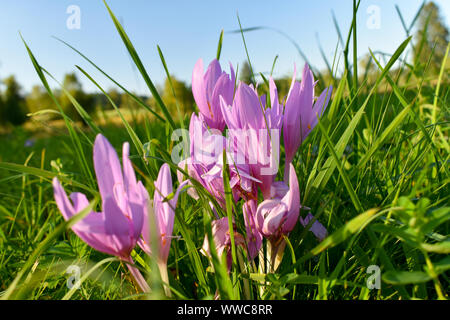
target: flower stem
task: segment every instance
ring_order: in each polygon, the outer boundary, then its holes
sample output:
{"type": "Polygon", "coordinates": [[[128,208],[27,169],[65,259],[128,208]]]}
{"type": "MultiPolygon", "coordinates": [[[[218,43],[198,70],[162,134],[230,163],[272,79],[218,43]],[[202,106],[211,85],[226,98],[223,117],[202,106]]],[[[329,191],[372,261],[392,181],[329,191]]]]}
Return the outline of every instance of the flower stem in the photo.
{"type": "Polygon", "coordinates": [[[267,251],[268,269],[268,273],[274,273],[277,269],[282,260],[284,252],[286,245],[286,241],[282,238],[275,238],[277,239],[272,239],[267,242],[267,251]]]}
{"type": "Polygon", "coordinates": [[[162,282],[163,282],[164,290],[165,294],[167,297],[171,297],[172,296],[169,284],[168,273],[167,268],[167,264],[163,262],[159,261],[157,262],[160,273],[162,282]]]}
{"type": "Polygon", "coordinates": [[[129,259],[124,260],[127,262],[126,264],[137,285],[138,285],[141,291],[145,293],[151,292],[151,289],[139,270],[133,266],[134,262],[130,256],[129,259]]]}
{"type": "MultiPolygon", "coordinates": [[[[266,270],[265,266],[266,262],[264,255],[264,248],[262,245],[261,248],[259,252],[259,273],[261,274],[265,274],[265,270],[266,270]]],[[[259,288],[260,293],[260,297],[262,298],[265,288],[262,284],[259,288]]]]}

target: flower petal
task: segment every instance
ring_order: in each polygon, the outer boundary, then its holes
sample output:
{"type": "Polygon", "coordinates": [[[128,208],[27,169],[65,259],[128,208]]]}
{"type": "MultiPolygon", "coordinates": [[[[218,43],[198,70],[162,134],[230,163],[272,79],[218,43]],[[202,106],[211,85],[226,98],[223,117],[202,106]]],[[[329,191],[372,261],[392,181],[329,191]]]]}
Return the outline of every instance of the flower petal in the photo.
{"type": "Polygon", "coordinates": [[[126,192],[127,191],[128,192],[132,191],[136,192],[137,190],[137,183],[135,173],[131,162],[129,159],[129,151],[130,147],[128,142],[125,142],[123,145],[122,161],[123,165],[123,178],[126,192]]]}
{"type": "Polygon", "coordinates": [[[200,58],[195,65],[193,70],[192,79],[192,90],[195,101],[200,111],[205,114],[209,114],[209,111],[206,94],[206,86],[204,82],[203,69],[203,62],[200,58]]]}
{"type": "MultiPolygon", "coordinates": [[[[328,233],[326,229],[321,223],[316,220],[316,222],[315,220],[310,228],[310,230],[321,242],[328,234],[328,233]]],[[[301,216],[300,221],[303,226],[306,227],[309,223],[315,217],[310,213],[307,215],[304,220],[301,216]]]]}
{"type": "Polygon", "coordinates": [[[54,197],[57,205],[65,220],[69,220],[76,212],[73,206],[70,202],[68,197],[64,190],[59,181],[56,177],[54,177],[52,182],[54,191],[54,197]]]}
{"type": "Polygon", "coordinates": [[[123,177],[119,159],[115,150],[106,138],[102,135],[98,134],[95,141],[93,154],[94,160],[94,166],[97,178],[99,188],[102,199],[109,197],[113,197],[115,194],[115,189],[117,185],[123,185],[123,177]]]}
{"type": "Polygon", "coordinates": [[[300,194],[298,180],[295,170],[292,164],[290,164],[289,171],[289,191],[281,201],[286,204],[288,212],[286,219],[283,225],[282,232],[285,233],[291,232],[295,226],[298,220],[300,208],[300,194]]]}
{"type": "Polygon", "coordinates": [[[260,249],[262,245],[262,234],[258,230],[256,226],[255,220],[255,216],[257,211],[257,205],[256,200],[249,200],[244,203],[243,208],[244,220],[246,228],[247,239],[248,253],[249,260],[253,260],[257,256],[260,249]]]}

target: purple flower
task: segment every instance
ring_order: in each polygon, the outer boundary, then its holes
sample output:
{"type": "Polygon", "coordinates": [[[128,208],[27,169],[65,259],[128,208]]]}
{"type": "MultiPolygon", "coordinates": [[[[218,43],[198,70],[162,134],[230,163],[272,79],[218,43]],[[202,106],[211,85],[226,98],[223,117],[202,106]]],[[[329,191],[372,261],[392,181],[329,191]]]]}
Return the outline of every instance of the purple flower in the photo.
{"type": "MultiPolygon", "coordinates": [[[[147,207],[148,194],[141,182],[137,182],[128,156],[129,146],[128,142],[123,144],[123,173],[117,154],[105,137],[99,134],[95,140],[94,149],[94,165],[102,200],[103,212],[91,212],[82,220],[75,224],[72,228],[77,235],[96,250],[124,259],[128,259],[132,250],[135,246],[142,230],[143,217],[147,207]]],[[[84,194],[76,192],[70,195],[71,203],[56,176],[53,181],[55,200],[63,216],[67,220],[87,207],[89,203],[84,194]]]]}
{"type": "MultiPolygon", "coordinates": [[[[207,182],[204,177],[214,166],[217,159],[221,156],[226,143],[225,141],[225,137],[217,133],[213,133],[208,130],[201,114],[198,116],[194,113],[192,113],[189,129],[190,143],[190,157],[182,161],[178,164],[180,168],[184,170],[186,166],[190,177],[198,181],[212,196],[216,197],[219,203],[225,203],[223,184],[223,182],[217,181],[207,182]]],[[[193,187],[188,190],[189,195],[196,199],[198,198],[197,192],[193,187]]],[[[180,182],[184,180],[184,176],[180,173],[178,173],[178,178],[180,182]]]]}
{"type": "Polygon", "coordinates": [[[219,99],[220,95],[228,104],[231,104],[233,100],[235,81],[235,76],[233,68],[230,63],[230,69],[231,77],[221,69],[220,63],[215,59],[210,63],[205,74],[203,74],[203,63],[202,59],[199,59],[194,68],[192,76],[192,90],[195,101],[201,113],[204,117],[206,122],[209,127],[221,131],[225,128],[225,123],[220,110],[220,103],[219,99]]]}
{"type": "MultiPolygon", "coordinates": [[[[256,214],[256,226],[261,234],[273,241],[280,238],[283,234],[287,234],[292,231],[296,224],[299,216],[300,204],[300,195],[298,181],[294,167],[290,163],[289,174],[289,179],[290,183],[288,191],[283,192],[275,197],[264,201],[258,206],[256,214]]],[[[282,188],[278,188],[278,191],[282,191],[282,188]]]]}
{"type": "Polygon", "coordinates": [[[28,147],[33,147],[35,144],[35,139],[31,138],[32,139],[27,139],[24,144],[24,146],[30,148],[28,147]]]}
{"type": "MultiPolygon", "coordinates": [[[[91,212],[83,219],[75,224],[72,229],[80,238],[93,248],[99,251],[116,256],[122,260],[132,263],[130,255],[140,236],[148,202],[148,194],[141,181],[137,182],[132,165],[128,157],[129,153],[129,143],[123,143],[123,171],[120,165],[119,159],[113,147],[103,135],[98,134],[94,144],[94,165],[100,193],[102,200],[102,212],[91,212]]],[[[69,199],[57,178],[55,176],[53,183],[55,201],[65,220],[67,220],[87,207],[89,203],[85,195],[78,192],[72,193],[69,199]]],[[[142,290],[147,291],[148,287],[138,270],[127,264],[130,270],[135,277],[142,290]]]]}
{"type": "MultiPolygon", "coordinates": [[[[310,230],[316,237],[318,239],[321,241],[328,235],[326,228],[319,222],[316,219],[316,222],[315,220],[310,228],[310,230]]],[[[311,213],[308,213],[308,214],[304,220],[301,216],[300,221],[303,226],[305,228],[314,217],[311,213]]]]}
{"type": "MultiPolygon", "coordinates": [[[[230,187],[232,190],[235,201],[237,201],[242,195],[246,195],[251,192],[255,182],[261,182],[249,174],[250,170],[249,165],[243,164],[239,164],[235,162],[233,157],[234,155],[227,151],[226,156],[226,160],[229,165],[230,175],[230,187]]],[[[209,186],[217,186],[219,190],[223,190],[223,155],[219,155],[216,161],[215,165],[206,173],[201,176],[206,182],[209,186]]]]}
{"type": "MultiPolygon", "coordinates": [[[[199,116],[192,114],[189,130],[190,140],[190,157],[182,161],[178,165],[183,171],[186,167],[190,177],[196,180],[214,197],[215,197],[221,206],[225,208],[225,198],[223,182],[223,151],[226,150],[227,161],[230,168],[230,186],[232,190],[234,200],[237,201],[241,195],[252,191],[253,182],[260,182],[249,174],[250,168],[245,164],[240,164],[234,160],[238,152],[232,150],[226,138],[214,130],[208,129],[201,114],[199,116]]],[[[187,191],[189,195],[196,199],[199,197],[193,187],[187,191]]],[[[180,182],[184,180],[183,174],[178,173],[178,178],[180,182]]]]}
{"type": "Polygon", "coordinates": [[[250,168],[250,172],[252,176],[260,181],[259,186],[263,194],[264,198],[268,198],[270,193],[270,187],[274,180],[278,171],[280,145],[279,144],[282,122],[282,109],[278,101],[278,96],[276,87],[272,78],[270,78],[270,91],[271,107],[266,109],[265,96],[259,97],[255,88],[242,82],[239,83],[233,103],[230,107],[225,100],[221,98],[221,107],[223,116],[228,127],[229,143],[234,150],[237,150],[244,156],[245,162],[250,168]]]}
{"type": "MultiPolygon", "coordinates": [[[[230,270],[232,265],[231,248],[231,240],[230,236],[228,219],[229,218],[225,217],[220,219],[212,221],[212,233],[215,246],[219,259],[226,252],[228,270],[230,270]]],[[[204,255],[211,257],[209,242],[206,235],[204,241],[201,251],[204,255]]],[[[239,245],[244,246],[245,244],[244,238],[238,233],[234,229],[234,237],[235,245],[238,246],[239,245]]]]}
{"type": "Polygon", "coordinates": [[[295,82],[296,68],[294,74],[285,106],[283,125],[283,129],[284,143],[286,155],[286,168],[293,159],[299,147],[318,122],[318,118],[322,116],[327,106],[332,93],[332,88],[331,86],[324,90],[314,103],[314,90],[315,84],[313,74],[307,64],[305,64],[301,82],[295,82]]]}
{"type": "MultiPolygon", "coordinates": [[[[155,183],[155,191],[153,199],[153,212],[157,235],[159,250],[158,262],[166,266],[169,253],[174,224],[175,210],[178,198],[180,192],[187,182],[180,184],[173,197],[169,200],[165,201],[166,197],[173,193],[172,180],[169,165],[165,163],[162,166],[159,172],[158,177],[155,183]]],[[[149,223],[149,217],[146,210],[144,217],[142,232],[142,237],[138,243],[143,250],[149,254],[151,254],[151,247],[150,243],[151,239],[151,229],[149,223]]]]}
{"type": "Polygon", "coordinates": [[[246,238],[248,250],[248,259],[253,260],[257,256],[260,249],[261,249],[263,235],[257,230],[255,219],[256,219],[257,203],[255,199],[248,199],[243,205],[243,211],[244,221],[246,228],[246,238]]]}

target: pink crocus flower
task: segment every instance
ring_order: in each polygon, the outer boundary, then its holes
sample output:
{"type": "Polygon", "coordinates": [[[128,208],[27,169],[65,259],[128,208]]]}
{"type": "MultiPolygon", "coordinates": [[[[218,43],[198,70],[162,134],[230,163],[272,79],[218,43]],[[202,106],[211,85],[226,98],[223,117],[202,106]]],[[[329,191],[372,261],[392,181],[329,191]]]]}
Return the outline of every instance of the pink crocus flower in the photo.
{"type": "MultiPolygon", "coordinates": [[[[226,150],[226,156],[230,169],[230,186],[232,190],[234,200],[237,201],[241,195],[252,191],[253,182],[258,182],[258,180],[252,177],[249,172],[250,170],[247,164],[240,164],[234,161],[235,151],[231,150],[226,138],[215,130],[208,129],[201,114],[198,116],[194,113],[191,117],[189,130],[190,140],[190,157],[182,161],[178,164],[181,169],[186,169],[190,177],[198,181],[218,202],[223,207],[225,207],[225,196],[223,182],[223,151],[226,150]]],[[[190,188],[187,193],[195,199],[199,198],[194,188],[190,188]]],[[[183,174],[179,171],[177,174],[180,182],[184,180],[183,174]]]]}
{"type": "MultiPolygon", "coordinates": [[[[240,197],[248,195],[254,188],[254,184],[259,182],[261,182],[249,174],[250,170],[249,165],[236,163],[233,158],[234,155],[227,151],[226,156],[226,161],[229,166],[230,176],[230,187],[232,191],[234,200],[237,201],[240,197]]],[[[223,155],[219,155],[216,161],[215,165],[206,173],[201,176],[206,181],[209,186],[214,186],[217,191],[221,190],[221,199],[223,194],[223,179],[223,155]]],[[[221,204],[225,204],[223,200],[221,204]]]]}
{"type": "Polygon", "coordinates": [[[274,272],[277,268],[282,259],[283,254],[286,244],[283,235],[289,234],[294,228],[298,220],[300,208],[300,196],[298,180],[293,166],[290,163],[287,172],[289,176],[289,188],[287,185],[283,186],[282,183],[273,183],[270,192],[272,198],[264,200],[258,207],[255,220],[257,229],[262,235],[268,239],[267,248],[268,261],[270,262],[268,266],[270,272],[274,272]]]}
{"type": "Polygon", "coordinates": [[[282,193],[273,198],[265,200],[259,204],[256,214],[256,225],[259,231],[265,237],[272,241],[277,241],[283,234],[287,234],[292,231],[298,220],[300,208],[300,196],[298,180],[294,167],[290,163],[289,174],[289,180],[290,182],[289,189],[283,192],[281,188],[276,188],[282,193]]]}
{"type": "MultiPolygon", "coordinates": [[[[284,233],[286,235],[294,229],[298,219],[305,228],[314,217],[310,212],[304,219],[299,214],[301,206],[300,201],[300,195],[298,181],[293,165],[289,164],[288,170],[289,180],[285,176],[285,181],[289,181],[289,186],[284,182],[279,181],[272,183],[271,194],[271,198],[262,202],[257,208],[255,220],[257,228],[262,235],[272,241],[278,241],[284,233]]],[[[309,230],[321,241],[327,236],[327,229],[320,223],[316,219],[309,230]]]]}
{"type": "MultiPolygon", "coordinates": [[[[130,255],[140,236],[147,208],[148,194],[142,183],[136,181],[136,177],[129,158],[129,143],[123,143],[123,171],[116,152],[104,135],[98,134],[94,144],[94,166],[102,202],[102,212],[91,212],[83,219],[75,224],[72,229],[80,238],[93,248],[99,251],[116,256],[120,259],[127,262],[127,266],[138,284],[143,291],[149,291],[149,287],[138,270],[131,265],[133,261],[130,255]]],[[[85,195],[78,192],[72,193],[69,199],[59,181],[55,176],[53,183],[55,201],[65,220],[67,220],[87,207],[89,203],[85,195]]]]}
{"type": "MultiPolygon", "coordinates": [[[[190,177],[196,180],[220,202],[224,202],[223,191],[223,186],[211,184],[204,179],[204,175],[214,166],[217,159],[221,155],[226,144],[225,137],[215,130],[209,130],[202,114],[196,115],[194,112],[191,117],[189,129],[190,147],[190,157],[180,162],[179,167],[184,170],[186,166],[190,177]]],[[[194,188],[190,188],[187,193],[195,199],[199,198],[194,188]]],[[[184,180],[183,175],[178,171],[178,177],[180,182],[184,180]]]]}
{"type": "Polygon", "coordinates": [[[322,116],[327,106],[332,93],[332,85],[324,90],[314,103],[314,91],[315,84],[313,74],[308,65],[305,63],[301,82],[295,81],[296,73],[296,69],[294,69],[294,73],[290,89],[287,98],[285,106],[283,122],[283,133],[286,156],[286,168],[293,159],[299,147],[316,125],[320,116],[322,116]]]}
{"type": "Polygon", "coordinates": [[[255,223],[257,207],[256,196],[255,197],[244,202],[243,207],[243,211],[244,221],[246,228],[246,237],[248,252],[248,258],[251,262],[258,254],[261,248],[262,244],[262,240],[263,236],[258,230],[256,226],[256,221],[255,223]]]}
{"type": "MultiPolygon", "coordinates": [[[[160,169],[155,185],[155,190],[153,200],[153,208],[149,210],[150,216],[146,210],[144,217],[144,221],[142,231],[142,237],[138,242],[139,245],[147,254],[152,255],[152,251],[151,240],[154,238],[150,235],[152,230],[149,219],[153,219],[156,235],[158,250],[157,263],[163,282],[168,283],[167,261],[168,259],[173,231],[175,215],[175,210],[179,195],[187,182],[181,183],[173,196],[170,200],[165,200],[173,191],[172,180],[169,165],[165,162],[160,169]]],[[[167,296],[172,296],[168,286],[163,286],[167,296]]]]}
{"type": "MultiPolygon", "coordinates": [[[[231,248],[231,240],[230,236],[228,219],[229,218],[225,217],[220,219],[212,221],[212,233],[215,246],[217,253],[220,259],[225,252],[226,256],[228,270],[230,270],[232,265],[231,248]]],[[[245,241],[241,234],[237,233],[234,229],[234,240],[236,246],[245,246],[245,241]]],[[[209,242],[206,235],[204,241],[201,251],[204,255],[211,257],[209,242]]]]}
{"type": "Polygon", "coordinates": [[[219,62],[215,59],[210,63],[205,74],[203,74],[203,63],[202,59],[199,59],[194,68],[192,76],[192,90],[195,101],[201,113],[204,116],[206,124],[211,128],[221,131],[225,128],[225,123],[220,110],[220,104],[219,97],[221,96],[227,103],[231,104],[233,98],[235,82],[235,74],[232,66],[230,63],[230,70],[231,76],[222,70],[219,62]]]}
{"type": "Polygon", "coordinates": [[[282,123],[282,108],[278,101],[278,95],[274,80],[269,78],[271,107],[266,108],[266,100],[265,96],[259,97],[255,88],[244,83],[240,82],[236,91],[235,98],[232,105],[228,105],[224,99],[221,99],[221,108],[223,116],[228,127],[229,142],[233,148],[245,156],[245,162],[250,168],[250,172],[252,176],[260,181],[258,184],[263,194],[264,198],[268,198],[270,194],[270,188],[277,174],[279,165],[279,151],[280,147],[279,143],[282,123]]]}
{"type": "MultiPolygon", "coordinates": [[[[153,200],[153,212],[155,225],[157,234],[159,255],[158,258],[158,263],[165,265],[167,264],[173,231],[175,215],[175,210],[179,195],[183,187],[186,185],[187,181],[181,184],[177,189],[173,197],[169,200],[165,201],[166,197],[173,193],[172,179],[169,166],[166,162],[160,169],[155,185],[155,190],[153,200]]],[[[145,212],[141,238],[138,243],[143,250],[149,254],[151,254],[151,229],[149,223],[149,217],[147,212],[145,212]]]]}

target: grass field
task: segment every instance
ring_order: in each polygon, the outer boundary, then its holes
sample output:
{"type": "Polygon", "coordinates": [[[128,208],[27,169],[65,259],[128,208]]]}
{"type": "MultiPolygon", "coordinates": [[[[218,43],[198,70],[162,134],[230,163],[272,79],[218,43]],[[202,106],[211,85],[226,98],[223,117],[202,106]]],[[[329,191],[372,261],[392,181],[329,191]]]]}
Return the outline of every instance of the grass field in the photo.
{"type": "MultiPolygon", "coordinates": [[[[171,297],[179,299],[213,299],[217,292],[225,299],[448,299],[450,258],[449,223],[450,215],[449,194],[449,78],[445,67],[434,79],[426,78],[417,65],[402,63],[402,59],[412,48],[410,37],[398,44],[398,50],[369,77],[363,77],[364,70],[350,70],[349,63],[357,65],[358,61],[349,61],[348,49],[330,65],[337,71],[339,63],[346,68],[340,77],[334,76],[335,88],[325,115],[301,146],[293,162],[299,181],[302,206],[307,206],[328,231],[328,237],[320,242],[299,223],[290,234],[280,267],[273,273],[258,271],[259,256],[254,262],[240,261],[227,273],[221,261],[212,262],[198,251],[211,228],[212,213],[206,198],[194,200],[183,192],[178,201],[172,243],[168,263],[171,297]]],[[[128,122],[118,114],[114,120],[94,121],[73,101],[87,125],[74,124],[62,114],[65,126],[56,126],[44,134],[38,125],[33,132],[19,127],[0,139],[0,299],[116,299],[167,298],[154,260],[137,247],[131,255],[152,288],[150,295],[140,293],[123,262],[92,249],[72,232],[55,205],[51,181],[54,176],[59,177],[66,191],[84,191],[90,200],[99,197],[94,177],[92,148],[96,133],[102,132],[118,151],[126,140],[131,144],[131,158],[139,179],[152,195],[158,171],[164,162],[171,163],[170,155],[176,142],[170,140],[173,129],[181,126],[166,110],[125,32],[111,12],[112,18],[132,58],[160,107],[157,111],[163,120],[156,119],[143,105],[141,113],[150,117],[128,122]],[[66,286],[76,275],[69,266],[78,266],[82,282],[79,288],[66,286]]],[[[49,76],[32,53],[33,43],[27,43],[30,57],[44,86],[49,76]]],[[[242,203],[238,203],[233,214],[239,234],[246,234],[242,213],[242,203]]],[[[351,27],[347,42],[357,41],[357,33],[351,27]]],[[[188,126],[190,115],[185,115],[184,126],[188,126]]],[[[172,172],[175,181],[176,171],[173,165],[172,172]]],[[[283,180],[281,169],[277,180],[283,180]]],[[[224,209],[219,216],[228,216],[224,209]]]]}

